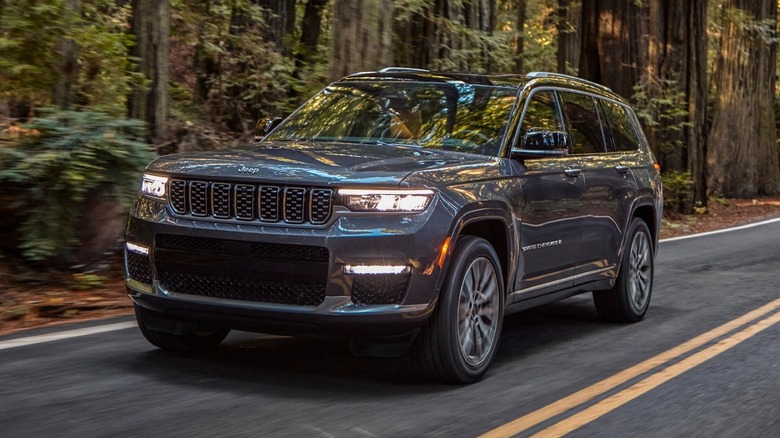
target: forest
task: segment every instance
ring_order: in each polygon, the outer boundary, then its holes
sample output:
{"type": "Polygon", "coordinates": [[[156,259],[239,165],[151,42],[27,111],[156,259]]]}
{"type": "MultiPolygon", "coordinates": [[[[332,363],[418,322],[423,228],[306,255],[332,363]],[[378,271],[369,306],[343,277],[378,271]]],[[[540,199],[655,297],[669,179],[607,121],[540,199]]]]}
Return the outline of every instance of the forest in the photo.
{"type": "Polygon", "coordinates": [[[777,0],[0,0],[0,202],[0,248],[17,248],[28,260],[42,260],[65,253],[68,264],[90,258],[88,241],[99,241],[105,233],[82,217],[120,212],[137,189],[139,172],[157,154],[233,147],[249,142],[258,119],[286,115],[323,86],[347,74],[393,66],[467,72],[524,73],[541,70],[571,74],[606,85],[630,101],[638,113],[663,171],[666,210],[683,213],[706,211],[708,199],[780,195],[780,167],[777,138],[777,0]]]}

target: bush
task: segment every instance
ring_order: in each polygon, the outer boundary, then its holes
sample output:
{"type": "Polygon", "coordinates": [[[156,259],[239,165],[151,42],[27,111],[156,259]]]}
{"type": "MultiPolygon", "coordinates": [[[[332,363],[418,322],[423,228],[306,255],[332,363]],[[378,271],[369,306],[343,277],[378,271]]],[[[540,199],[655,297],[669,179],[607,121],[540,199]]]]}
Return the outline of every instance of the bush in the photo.
{"type": "Polygon", "coordinates": [[[689,214],[693,212],[693,186],[694,182],[691,173],[687,171],[670,171],[662,174],[662,178],[664,191],[664,212],[673,213],[689,214]]]}
{"type": "Polygon", "coordinates": [[[101,208],[107,202],[127,208],[134,197],[144,168],[155,156],[153,147],[137,140],[144,138],[145,131],[143,122],[114,118],[103,113],[43,110],[38,117],[23,127],[23,134],[10,146],[0,147],[0,183],[5,194],[0,193],[0,199],[10,199],[11,203],[2,207],[22,219],[15,231],[18,236],[18,249],[27,260],[36,261],[58,258],[68,262],[76,262],[76,251],[83,243],[79,237],[84,235],[84,223],[85,210],[94,211],[95,206],[101,208]]]}

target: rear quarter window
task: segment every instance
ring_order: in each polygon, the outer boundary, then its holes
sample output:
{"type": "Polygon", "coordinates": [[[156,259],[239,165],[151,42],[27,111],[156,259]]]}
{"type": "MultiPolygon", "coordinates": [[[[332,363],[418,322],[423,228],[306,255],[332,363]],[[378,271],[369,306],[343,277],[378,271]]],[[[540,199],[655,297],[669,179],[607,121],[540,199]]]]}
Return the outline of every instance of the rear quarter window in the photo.
{"type": "Polygon", "coordinates": [[[615,152],[632,151],[638,150],[639,146],[639,141],[635,130],[630,118],[627,108],[614,102],[602,101],[602,107],[606,116],[613,140],[613,144],[607,146],[613,146],[615,152]]]}

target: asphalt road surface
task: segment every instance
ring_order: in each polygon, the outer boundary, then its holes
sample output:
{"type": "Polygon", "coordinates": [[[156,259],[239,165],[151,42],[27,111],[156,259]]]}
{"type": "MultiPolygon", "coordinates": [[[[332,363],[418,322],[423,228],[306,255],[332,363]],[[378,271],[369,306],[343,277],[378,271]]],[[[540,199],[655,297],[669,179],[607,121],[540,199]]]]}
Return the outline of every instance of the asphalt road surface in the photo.
{"type": "Polygon", "coordinates": [[[400,437],[435,436],[456,437],[497,436],[648,437],[780,437],[780,221],[749,228],[662,243],[656,265],[654,294],[646,320],[628,325],[602,323],[597,317],[588,294],[507,317],[497,359],[483,381],[466,387],[435,384],[418,379],[404,358],[390,360],[353,357],[345,344],[233,332],[220,350],[208,355],[192,356],[162,352],[145,342],[129,317],[65,327],[29,331],[0,338],[0,437],[148,437],[167,436],[400,437]]]}

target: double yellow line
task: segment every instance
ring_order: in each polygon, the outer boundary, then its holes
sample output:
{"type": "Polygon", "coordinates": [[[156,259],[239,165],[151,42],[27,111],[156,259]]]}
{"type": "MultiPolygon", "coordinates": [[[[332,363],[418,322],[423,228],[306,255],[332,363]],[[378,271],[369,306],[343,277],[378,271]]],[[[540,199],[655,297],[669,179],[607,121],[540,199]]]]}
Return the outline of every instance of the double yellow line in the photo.
{"type": "Polygon", "coordinates": [[[678,358],[749,323],[747,327],[716,343],[656,372],[623,390],[614,394],[595,404],[566,418],[535,434],[536,437],[560,437],[610,412],[670,380],[675,377],[728,350],[780,321],[780,298],[757,309],[684,343],[544,407],[505,424],[484,434],[479,438],[493,438],[514,436],[594,399],[641,375],[678,358]]]}

